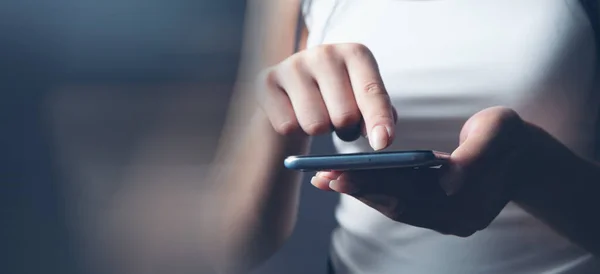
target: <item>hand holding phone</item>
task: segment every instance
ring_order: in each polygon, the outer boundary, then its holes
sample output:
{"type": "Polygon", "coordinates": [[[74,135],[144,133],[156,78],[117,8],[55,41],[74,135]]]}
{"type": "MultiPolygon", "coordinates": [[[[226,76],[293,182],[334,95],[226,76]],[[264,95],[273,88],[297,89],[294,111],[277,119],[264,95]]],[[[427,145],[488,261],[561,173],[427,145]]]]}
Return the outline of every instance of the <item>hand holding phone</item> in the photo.
{"type": "Polygon", "coordinates": [[[443,165],[449,159],[450,154],[431,150],[413,150],[410,151],[374,152],[366,153],[356,153],[348,154],[326,155],[292,156],[285,159],[284,164],[287,168],[306,172],[313,171],[339,171],[369,169],[400,168],[418,168],[433,167],[443,165]]]}

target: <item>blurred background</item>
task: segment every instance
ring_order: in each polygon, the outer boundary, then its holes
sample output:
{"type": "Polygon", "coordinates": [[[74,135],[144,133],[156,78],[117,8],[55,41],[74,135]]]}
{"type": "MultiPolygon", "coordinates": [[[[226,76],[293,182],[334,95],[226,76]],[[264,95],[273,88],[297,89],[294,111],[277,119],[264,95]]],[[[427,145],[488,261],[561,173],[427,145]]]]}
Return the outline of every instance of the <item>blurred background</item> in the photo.
{"type": "MultiPolygon", "coordinates": [[[[201,254],[206,247],[194,232],[202,229],[202,220],[180,220],[190,212],[209,212],[219,206],[202,200],[202,179],[215,150],[234,82],[240,52],[245,4],[244,0],[162,0],[69,0],[35,1],[24,0],[0,2],[0,99],[2,126],[0,141],[2,147],[0,193],[1,228],[0,237],[0,273],[163,273],[203,273],[201,259],[181,254],[201,254]]],[[[334,226],[333,211],[338,196],[304,187],[297,230],[282,250],[255,273],[324,273],[329,245],[329,234],[334,226]]],[[[316,148],[325,153],[332,150],[330,140],[324,138],[315,141],[316,148]]]]}

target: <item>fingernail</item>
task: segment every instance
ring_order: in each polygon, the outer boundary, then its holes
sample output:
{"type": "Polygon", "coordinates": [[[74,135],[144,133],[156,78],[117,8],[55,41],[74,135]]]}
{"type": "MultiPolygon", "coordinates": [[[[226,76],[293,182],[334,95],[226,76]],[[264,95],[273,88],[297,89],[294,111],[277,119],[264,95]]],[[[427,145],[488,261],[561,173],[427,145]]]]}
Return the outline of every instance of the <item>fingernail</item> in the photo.
{"type": "Polygon", "coordinates": [[[325,180],[322,178],[315,176],[313,176],[310,181],[313,186],[318,187],[319,187],[319,185],[327,184],[325,180]]]}
{"type": "Polygon", "coordinates": [[[339,185],[338,181],[334,180],[331,180],[329,183],[329,187],[334,190],[337,191],[339,191],[339,188],[338,190],[339,186],[337,185],[339,185]]]}
{"type": "Polygon", "coordinates": [[[383,149],[388,146],[389,141],[391,134],[391,130],[387,127],[382,125],[378,125],[372,129],[371,134],[369,137],[369,140],[370,144],[374,150],[379,150],[383,149]]]}
{"type": "Polygon", "coordinates": [[[320,179],[316,176],[313,176],[310,181],[311,184],[316,186],[316,181],[320,179]]]}

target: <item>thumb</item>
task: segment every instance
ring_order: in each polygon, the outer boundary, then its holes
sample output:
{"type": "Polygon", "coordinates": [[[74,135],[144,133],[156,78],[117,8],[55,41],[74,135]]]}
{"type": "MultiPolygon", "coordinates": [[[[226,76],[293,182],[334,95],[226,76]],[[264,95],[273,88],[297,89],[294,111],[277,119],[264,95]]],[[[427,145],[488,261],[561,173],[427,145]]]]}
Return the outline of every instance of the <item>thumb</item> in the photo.
{"type": "Polygon", "coordinates": [[[459,146],[451,155],[448,167],[440,183],[448,195],[452,195],[458,192],[463,186],[465,178],[468,174],[481,170],[485,167],[485,163],[493,160],[502,152],[510,149],[512,139],[519,138],[512,133],[519,131],[518,130],[524,123],[516,112],[510,109],[502,107],[492,107],[479,112],[471,117],[465,124],[461,130],[459,146]]]}

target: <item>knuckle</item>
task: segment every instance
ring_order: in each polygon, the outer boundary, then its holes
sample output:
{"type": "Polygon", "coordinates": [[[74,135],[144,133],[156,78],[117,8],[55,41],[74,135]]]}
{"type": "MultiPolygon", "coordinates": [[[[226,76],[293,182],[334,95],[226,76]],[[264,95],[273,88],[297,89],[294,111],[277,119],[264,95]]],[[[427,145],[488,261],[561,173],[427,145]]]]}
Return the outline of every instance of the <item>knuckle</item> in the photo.
{"type": "Polygon", "coordinates": [[[260,72],[258,76],[258,80],[260,83],[269,85],[275,83],[277,79],[276,67],[270,67],[265,69],[264,69],[260,72]]]}
{"type": "Polygon", "coordinates": [[[473,230],[478,231],[480,231],[486,229],[489,225],[491,223],[487,222],[480,222],[476,223],[473,227],[473,230]]]}
{"type": "Polygon", "coordinates": [[[350,112],[346,112],[336,115],[335,115],[331,118],[332,120],[333,125],[338,128],[344,128],[356,125],[360,122],[361,116],[358,112],[359,111],[348,111],[350,112]]]}
{"type": "Polygon", "coordinates": [[[523,121],[518,113],[513,109],[506,107],[500,106],[493,107],[483,110],[480,114],[484,117],[488,117],[486,120],[491,124],[497,127],[510,127],[520,125],[523,121]]]}
{"type": "Polygon", "coordinates": [[[403,212],[398,208],[391,208],[385,212],[385,215],[392,220],[398,222],[402,222],[403,220],[403,212]]]}
{"type": "Polygon", "coordinates": [[[387,94],[384,87],[382,83],[378,82],[368,82],[364,84],[362,89],[363,89],[364,94],[371,95],[387,95],[387,94]]]}
{"type": "Polygon", "coordinates": [[[325,57],[332,57],[336,56],[337,52],[337,46],[332,44],[324,44],[326,45],[321,45],[319,48],[319,52],[325,57]]]}
{"type": "Polygon", "coordinates": [[[286,121],[288,122],[283,122],[275,126],[274,128],[276,132],[282,135],[287,136],[291,135],[297,132],[299,128],[298,124],[290,121],[286,121]]]}
{"type": "Polygon", "coordinates": [[[301,55],[293,55],[280,63],[280,68],[284,74],[293,73],[297,73],[303,70],[304,64],[302,59],[303,59],[301,55]]]}
{"type": "Polygon", "coordinates": [[[456,236],[463,238],[467,238],[473,235],[477,232],[477,230],[471,229],[461,229],[453,233],[456,236]]]}
{"type": "Polygon", "coordinates": [[[258,76],[254,85],[254,89],[253,91],[255,98],[260,106],[264,108],[266,103],[271,101],[270,98],[272,98],[278,90],[276,86],[277,86],[277,78],[273,69],[266,69],[261,71],[258,76]]]}
{"type": "Polygon", "coordinates": [[[524,125],[525,124],[521,117],[516,111],[510,108],[504,107],[493,107],[487,110],[487,111],[491,112],[491,117],[488,121],[491,128],[498,134],[496,137],[506,141],[511,142],[515,140],[519,140],[522,138],[513,138],[517,135],[521,135],[526,133],[524,125]]]}
{"type": "Polygon", "coordinates": [[[487,218],[485,217],[485,213],[482,211],[472,215],[472,216],[468,218],[464,221],[462,226],[464,230],[468,231],[472,231],[471,235],[472,234],[476,232],[483,230],[487,228],[493,220],[493,218],[487,218]]]}
{"type": "Polygon", "coordinates": [[[329,62],[333,62],[336,58],[336,47],[337,46],[328,44],[329,45],[322,45],[313,49],[306,53],[307,57],[306,57],[312,65],[317,65],[329,62]]]}
{"type": "Polygon", "coordinates": [[[263,94],[267,92],[272,89],[277,83],[277,73],[275,69],[276,68],[271,67],[260,71],[256,79],[255,86],[256,90],[261,94],[263,94]]]}
{"type": "Polygon", "coordinates": [[[305,124],[302,127],[307,134],[312,136],[317,135],[323,134],[329,131],[330,127],[329,123],[327,123],[323,121],[314,121],[305,124]]]}
{"type": "Polygon", "coordinates": [[[467,238],[473,235],[474,234],[479,230],[469,224],[464,225],[466,224],[462,223],[464,224],[459,224],[451,225],[451,228],[448,229],[448,234],[450,235],[454,235],[463,238],[467,238]]]}
{"type": "Polygon", "coordinates": [[[401,214],[400,214],[396,212],[386,212],[385,215],[390,219],[397,222],[402,222],[403,220],[401,214]]]}
{"type": "Polygon", "coordinates": [[[458,236],[456,232],[453,232],[447,228],[441,228],[437,227],[439,228],[432,229],[439,233],[443,235],[453,235],[458,236]]]}
{"type": "Polygon", "coordinates": [[[521,122],[521,118],[519,114],[513,109],[505,107],[497,107],[493,109],[496,113],[495,117],[497,121],[498,122],[502,124],[512,124],[519,123],[521,122]]]}
{"type": "Polygon", "coordinates": [[[357,43],[348,43],[350,44],[346,44],[343,46],[343,50],[350,56],[357,57],[363,57],[367,56],[371,57],[372,53],[368,47],[363,44],[357,43]]]}

